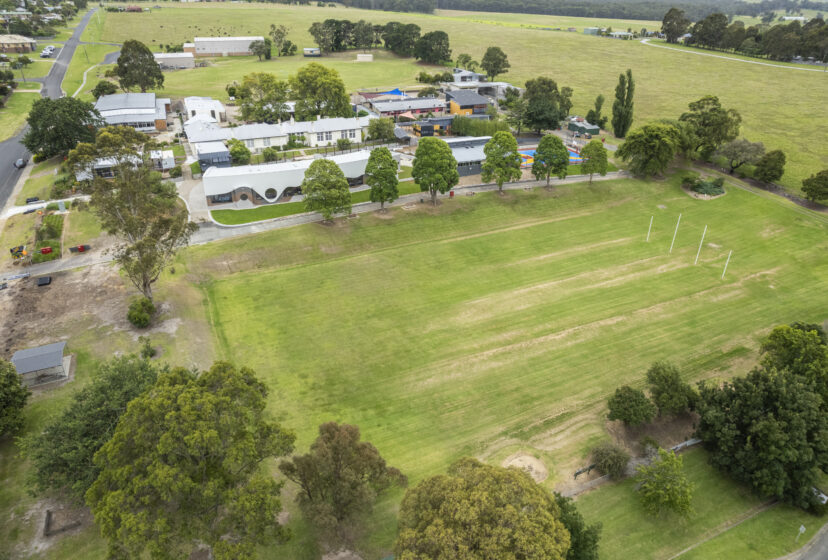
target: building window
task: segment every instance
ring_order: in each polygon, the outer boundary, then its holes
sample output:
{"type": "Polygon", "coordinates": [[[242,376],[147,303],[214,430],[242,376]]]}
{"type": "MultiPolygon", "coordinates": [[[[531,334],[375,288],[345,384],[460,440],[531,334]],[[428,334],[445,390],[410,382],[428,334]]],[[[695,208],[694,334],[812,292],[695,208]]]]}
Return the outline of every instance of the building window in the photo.
{"type": "Polygon", "coordinates": [[[326,133],[325,131],[325,140],[327,141],[331,141],[333,138],[333,136],[331,131],[327,131],[326,133]]]}
{"type": "Polygon", "coordinates": [[[245,143],[246,147],[251,148],[253,148],[255,144],[255,141],[253,140],[245,140],[245,143]]]}
{"type": "Polygon", "coordinates": [[[356,137],[356,131],[355,129],[351,129],[350,131],[349,129],[349,138],[351,139],[355,139],[356,137]]]}
{"type": "Polygon", "coordinates": [[[318,134],[317,132],[317,142],[321,142],[324,141],[324,133],[319,132],[318,134]]]}
{"type": "Polygon", "coordinates": [[[263,140],[263,144],[265,147],[269,147],[271,145],[271,141],[270,138],[264,138],[263,140]]]}

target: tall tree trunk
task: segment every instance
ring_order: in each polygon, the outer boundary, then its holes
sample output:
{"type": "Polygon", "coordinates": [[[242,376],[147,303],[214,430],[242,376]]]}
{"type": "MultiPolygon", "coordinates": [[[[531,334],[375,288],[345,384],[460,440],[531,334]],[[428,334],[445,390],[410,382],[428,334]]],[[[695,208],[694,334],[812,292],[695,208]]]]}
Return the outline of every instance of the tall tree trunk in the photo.
{"type": "Polygon", "coordinates": [[[431,189],[431,191],[432,205],[436,206],[437,194],[437,190],[435,189],[431,189]]]}

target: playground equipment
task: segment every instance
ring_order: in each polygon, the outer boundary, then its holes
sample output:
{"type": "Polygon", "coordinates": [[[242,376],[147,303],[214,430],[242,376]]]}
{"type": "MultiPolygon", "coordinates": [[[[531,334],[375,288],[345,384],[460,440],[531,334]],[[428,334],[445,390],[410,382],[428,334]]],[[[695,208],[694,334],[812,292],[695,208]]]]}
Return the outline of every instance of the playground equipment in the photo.
{"type": "MultiPolygon", "coordinates": [[[[518,152],[522,160],[521,167],[526,168],[531,167],[534,161],[535,150],[526,150],[518,152]]],[[[567,148],[569,152],[569,164],[574,165],[583,163],[583,159],[580,155],[578,148],[568,146],[567,148]]]]}

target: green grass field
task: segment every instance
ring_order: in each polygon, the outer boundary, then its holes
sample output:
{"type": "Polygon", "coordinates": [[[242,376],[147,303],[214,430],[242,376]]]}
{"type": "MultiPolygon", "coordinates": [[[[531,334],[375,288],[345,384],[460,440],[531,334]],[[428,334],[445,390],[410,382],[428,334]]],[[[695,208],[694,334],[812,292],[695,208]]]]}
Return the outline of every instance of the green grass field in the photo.
{"type": "Polygon", "coordinates": [[[73,210],[68,216],[65,224],[64,243],[66,247],[70,247],[84,244],[88,244],[100,236],[102,232],[100,222],[91,211],[87,210],[81,211],[73,210]]]}
{"type": "MultiPolygon", "coordinates": [[[[619,73],[630,67],[636,79],[636,126],[658,118],[676,118],[690,102],[707,94],[717,94],[725,106],[738,109],[743,117],[743,134],[752,141],[762,141],[770,149],[781,148],[788,154],[788,167],[782,182],[790,191],[799,191],[802,179],[828,166],[828,116],[814,111],[828,92],[828,74],[767,67],[655,48],[635,41],[617,41],[575,33],[542,31],[532,27],[583,27],[596,24],[626,28],[657,27],[656,22],[625,22],[519,14],[494,14],[440,11],[434,15],[392,13],[339,8],[324,8],[276,5],[164,4],[162,9],[140,14],[100,14],[107,22],[87,29],[88,38],[114,42],[138,36],[155,50],[163,43],[190,41],[194,35],[266,33],[271,23],[279,22],[291,28],[290,37],[302,47],[312,44],[307,29],[312,21],[328,18],[366,19],[378,24],[393,20],[416,23],[425,31],[442,29],[450,35],[453,54],[467,52],[478,60],[489,45],[499,45],[508,53],[512,67],[509,73],[497,78],[519,84],[543,74],[575,89],[573,113],[585,114],[599,92],[608,97],[608,111],[619,73]]],[[[224,97],[224,84],[254,70],[266,69],[284,78],[308,61],[300,57],[259,63],[250,59],[221,61],[212,67],[168,74],[166,92],[172,95],[205,94],[224,97]]],[[[354,52],[320,59],[322,63],[339,69],[349,89],[414,85],[414,77],[422,67],[407,59],[394,63],[384,57],[372,66],[352,63],[354,52]]]]}
{"type": "MultiPolygon", "coordinates": [[[[37,78],[46,76],[49,72],[53,64],[55,59],[53,58],[42,59],[38,57],[38,52],[27,55],[34,62],[23,69],[23,73],[27,79],[32,78],[37,78]]],[[[21,75],[20,68],[16,70],[14,70],[15,78],[19,80],[21,79],[21,75]]],[[[11,61],[15,61],[13,57],[11,61]]]]}
{"type": "MultiPolygon", "coordinates": [[[[61,87],[68,96],[72,96],[83,82],[83,75],[86,70],[97,64],[102,63],[106,54],[117,51],[118,47],[110,45],[79,45],[67,69],[66,73],[62,82],[61,87]]],[[[77,96],[85,100],[93,100],[92,96],[88,93],[98,82],[96,70],[89,70],[84,90],[77,96]]]]}
{"type": "MultiPolygon", "coordinates": [[[[668,182],[615,181],[535,190],[457,198],[436,209],[393,210],[389,216],[365,215],[330,226],[312,225],[192,248],[176,266],[200,281],[217,355],[252,366],[273,391],[272,412],[299,433],[299,449],[309,444],[318,423],[330,420],[357,423],[388,460],[416,480],[435,473],[460,456],[500,457],[499,450],[518,445],[542,455],[552,473],[549,488],[583,462],[590,444],[604,437],[604,400],[620,383],[641,386],[647,365],[665,357],[677,362],[687,380],[742,374],[754,364],[758,339],[774,325],[801,318],[820,321],[828,302],[827,221],[775,198],[730,188],[725,196],[709,202],[690,199],[677,187],[677,177],[668,182]],[[703,226],[709,226],[699,266],[692,266],[703,226]],[[683,218],[672,256],[667,253],[678,213],[683,218]],[[729,250],[735,251],[726,278],[719,279],[729,250]],[[655,223],[650,243],[643,242],[651,214],[655,223]]],[[[394,533],[393,521],[381,516],[368,548],[386,552],[394,533]]],[[[737,490],[731,504],[709,522],[715,526],[755,503],[737,490]]],[[[686,526],[674,553],[703,536],[711,527],[707,522],[686,526]]],[[[648,544],[617,558],[664,557],[648,544]]],[[[163,283],[162,293],[172,294],[182,285],[179,273],[163,283]]],[[[721,492],[723,482],[712,479],[711,497],[721,492]]],[[[621,525],[607,534],[622,538],[627,530],[621,525]]]]}
{"type": "Polygon", "coordinates": [[[50,173],[35,176],[31,176],[27,179],[15,200],[15,204],[20,205],[26,204],[26,199],[30,197],[37,197],[43,200],[48,200],[50,192],[56,176],[50,173]]]}
{"type": "Polygon", "coordinates": [[[39,93],[13,93],[7,100],[5,104],[0,110],[0,142],[14,136],[25,123],[29,111],[35,100],[40,98],[39,93]]]}

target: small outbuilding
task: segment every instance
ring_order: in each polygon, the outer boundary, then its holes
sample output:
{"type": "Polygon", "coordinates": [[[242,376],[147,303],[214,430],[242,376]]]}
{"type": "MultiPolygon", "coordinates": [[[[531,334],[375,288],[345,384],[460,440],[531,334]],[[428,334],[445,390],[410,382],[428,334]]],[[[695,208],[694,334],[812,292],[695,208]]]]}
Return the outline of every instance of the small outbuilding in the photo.
{"type": "Polygon", "coordinates": [[[65,341],[18,351],[14,353],[11,360],[21,378],[23,384],[28,387],[35,386],[63,379],[69,376],[64,365],[64,357],[65,341]]]}

